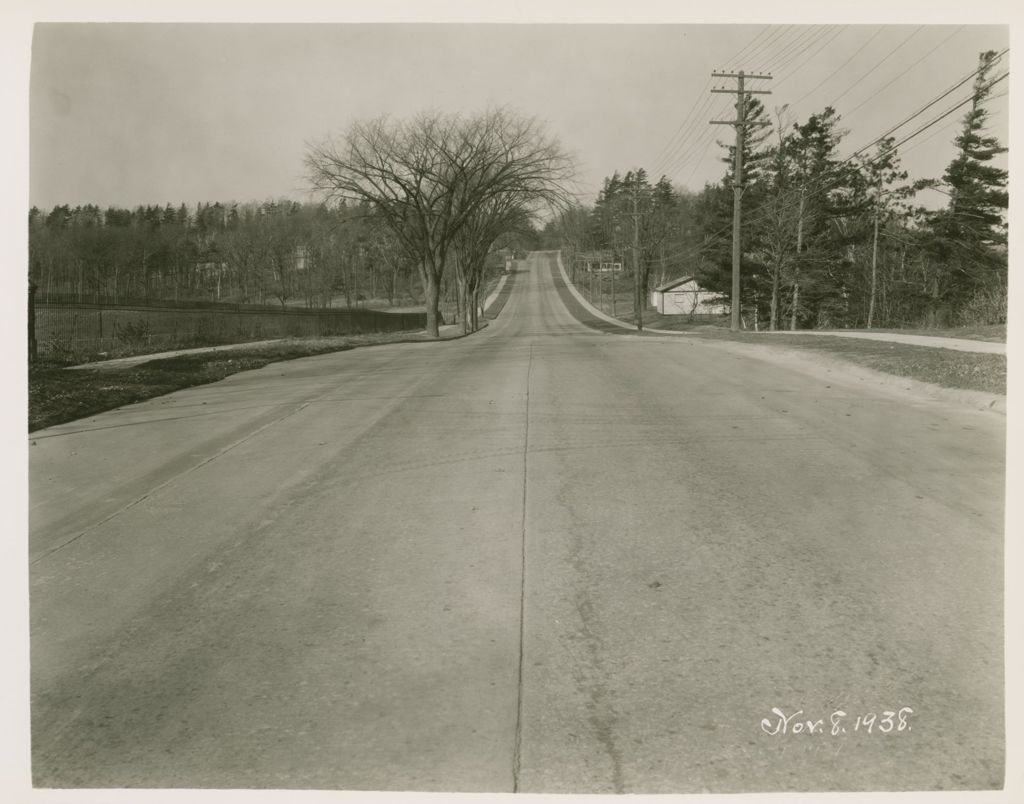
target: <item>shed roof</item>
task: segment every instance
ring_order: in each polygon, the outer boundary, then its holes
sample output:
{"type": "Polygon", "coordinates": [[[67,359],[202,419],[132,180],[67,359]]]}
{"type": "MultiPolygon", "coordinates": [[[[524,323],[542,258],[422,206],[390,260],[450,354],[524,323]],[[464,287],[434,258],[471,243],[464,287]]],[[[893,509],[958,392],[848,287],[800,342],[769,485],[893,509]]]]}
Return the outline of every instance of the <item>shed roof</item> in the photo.
{"type": "Polygon", "coordinates": [[[694,276],[687,276],[677,279],[671,280],[654,288],[655,292],[662,292],[670,290],[694,280],[694,276]]]}

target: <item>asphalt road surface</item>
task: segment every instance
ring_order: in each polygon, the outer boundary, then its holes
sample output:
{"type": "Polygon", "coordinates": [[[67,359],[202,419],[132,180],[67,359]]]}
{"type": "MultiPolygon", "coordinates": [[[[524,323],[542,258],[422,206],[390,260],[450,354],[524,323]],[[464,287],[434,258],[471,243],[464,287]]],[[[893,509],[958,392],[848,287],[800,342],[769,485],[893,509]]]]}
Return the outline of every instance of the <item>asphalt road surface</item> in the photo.
{"type": "Polygon", "coordinates": [[[551,255],[535,254],[519,267],[505,311],[486,331],[458,341],[381,346],[281,363],[30,436],[32,739],[34,784],[43,787],[188,787],[560,792],[689,792],[970,789],[1000,787],[1003,779],[1003,498],[1005,417],[865,384],[843,373],[766,359],[756,347],[681,337],[616,335],[579,324],[561,301],[551,255]]]}

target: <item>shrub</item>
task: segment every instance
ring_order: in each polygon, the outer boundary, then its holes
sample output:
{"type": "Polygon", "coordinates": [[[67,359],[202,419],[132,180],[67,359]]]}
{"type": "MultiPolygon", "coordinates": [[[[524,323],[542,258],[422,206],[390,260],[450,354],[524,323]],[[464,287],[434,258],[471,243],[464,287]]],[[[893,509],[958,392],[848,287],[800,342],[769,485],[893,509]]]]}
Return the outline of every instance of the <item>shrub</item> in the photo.
{"type": "Polygon", "coordinates": [[[1007,308],[1008,302],[1007,285],[999,283],[978,289],[958,311],[959,323],[966,326],[973,326],[999,324],[1005,324],[1007,320],[1007,308]]]}
{"type": "Polygon", "coordinates": [[[150,322],[146,319],[131,320],[119,325],[115,323],[114,330],[115,336],[120,343],[130,348],[142,346],[149,342],[150,334],[150,322]]]}

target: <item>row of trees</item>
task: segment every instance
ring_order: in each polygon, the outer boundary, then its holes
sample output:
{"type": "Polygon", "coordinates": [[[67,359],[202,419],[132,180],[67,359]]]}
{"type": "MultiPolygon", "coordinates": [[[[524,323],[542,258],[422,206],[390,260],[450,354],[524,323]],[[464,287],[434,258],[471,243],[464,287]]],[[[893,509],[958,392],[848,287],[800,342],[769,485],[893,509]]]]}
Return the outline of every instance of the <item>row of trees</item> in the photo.
{"type": "Polygon", "coordinates": [[[388,230],[365,204],[337,204],[280,201],[259,203],[149,206],[132,209],[58,206],[45,213],[33,207],[29,216],[30,277],[43,292],[121,298],[212,300],[259,304],[274,303],[326,307],[342,303],[350,307],[365,298],[384,298],[393,304],[404,298],[417,300],[413,266],[407,261],[388,230]]]}
{"type": "MultiPolygon", "coordinates": [[[[955,142],[956,152],[942,178],[909,183],[893,137],[880,139],[872,152],[841,159],[838,152],[844,136],[837,113],[831,106],[799,123],[784,121],[785,108],[777,110],[772,120],[756,97],[747,97],[748,119],[754,121],[744,146],[743,229],[741,244],[742,312],[746,325],[772,328],[910,326],[1005,322],[1007,291],[1006,171],[992,165],[993,158],[1006,151],[986,130],[986,101],[992,92],[997,54],[982,53],[969,107],[955,142]],[[926,186],[947,193],[950,202],[942,209],[929,211],[914,203],[915,194],[926,186]]],[[[731,285],[734,146],[723,146],[726,169],[722,180],[695,193],[672,187],[664,177],[653,185],[643,169],[609,177],[593,207],[575,207],[549,226],[547,235],[578,251],[607,248],[623,256],[645,298],[652,273],[660,280],[692,274],[707,288],[728,297],[731,285]],[[632,237],[641,243],[633,255],[632,237]]]]}

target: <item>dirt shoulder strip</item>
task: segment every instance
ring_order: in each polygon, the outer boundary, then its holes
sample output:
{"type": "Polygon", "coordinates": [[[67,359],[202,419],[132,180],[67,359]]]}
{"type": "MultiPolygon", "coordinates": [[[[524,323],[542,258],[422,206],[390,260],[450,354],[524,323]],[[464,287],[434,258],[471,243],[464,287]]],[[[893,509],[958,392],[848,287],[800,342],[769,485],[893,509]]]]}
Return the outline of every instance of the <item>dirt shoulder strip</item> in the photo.
{"type": "Polygon", "coordinates": [[[1005,343],[906,333],[881,333],[860,331],[804,330],[788,331],[763,332],[767,336],[804,335],[827,336],[874,340],[970,352],[1005,355],[1007,352],[1005,343]]]}

